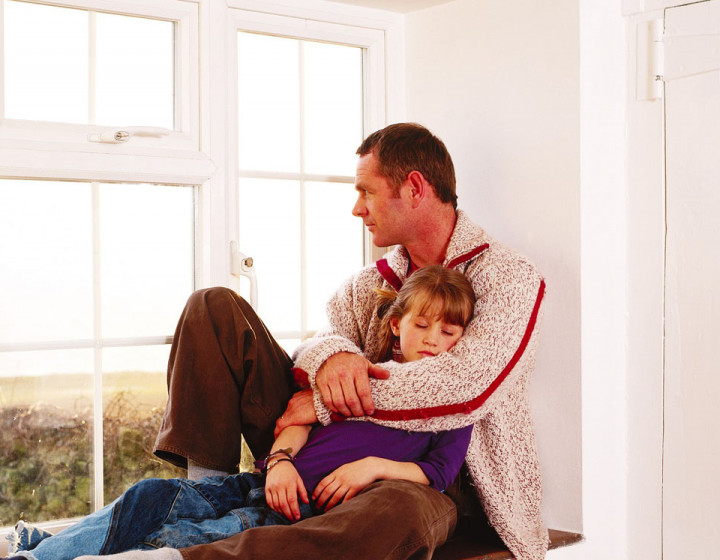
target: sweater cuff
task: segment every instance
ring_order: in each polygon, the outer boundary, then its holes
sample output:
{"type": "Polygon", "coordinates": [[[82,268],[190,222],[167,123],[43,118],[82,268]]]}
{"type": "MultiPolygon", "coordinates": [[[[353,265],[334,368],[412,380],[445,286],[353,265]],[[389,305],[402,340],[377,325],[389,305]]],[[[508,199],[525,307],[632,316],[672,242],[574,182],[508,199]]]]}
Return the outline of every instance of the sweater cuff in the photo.
{"type": "Polygon", "coordinates": [[[352,342],[340,336],[331,336],[323,339],[296,356],[295,367],[304,370],[307,374],[311,387],[316,388],[315,380],[318,371],[327,359],[336,354],[343,352],[361,354],[360,349],[352,342]]]}
{"type": "Polygon", "coordinates": [[[326,426],[332,423],[331,412],[325,404],[322,398],[320,391],[316,387],[313,390],[313,400],[316,413],[319,422],[324,426],[326,426]]]}

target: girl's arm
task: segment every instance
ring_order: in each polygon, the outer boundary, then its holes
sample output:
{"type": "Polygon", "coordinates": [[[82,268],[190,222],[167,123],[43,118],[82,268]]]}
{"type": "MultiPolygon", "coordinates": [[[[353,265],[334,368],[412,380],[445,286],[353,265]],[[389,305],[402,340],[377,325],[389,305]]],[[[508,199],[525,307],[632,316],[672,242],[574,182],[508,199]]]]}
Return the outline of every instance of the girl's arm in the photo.
{"type": "Polygon", "coordinates": [[[431,486],[439,490],[444,490],[449,487],[457,475],[464,461],[473,431],[472,425],[463,428],[441,432],[432,436],[432,443],[426,453],[416,461],[403,461],[371,456],[343,465],[328,475],[316,486],[312,497],[319,505],[327,510],[342,501],[347,501],[376,480],[391,479],[405,480],[431,486]]]}
{"type": "Polygon", "coordinates": [[[339,503],[349,500],[362,490],[377,480],[399,479],[429,485],[430,481],[421,468],[414,462],[403,462],[370,456],[341,466],[323,479],[316,487],[312,496],[313,500],[327,511],[339,503]]]}
{"type": "Polygon", "coordinates": [[[300,519],[298,494],[304,503],[308,503],[308,496],[303,482],[293,464],[289,459],[288,455],[280,451],[287,449],[293,449],[289,452],[294,457],[297,453],[306,443],[311,426],[290,426],[282,430],[276,439],[271,449],[271,457],[267,463],[268,467],[265,486],[265,494],[268,505],[274,510],[285,515],[290,521],[296,521],[300,519]]]}

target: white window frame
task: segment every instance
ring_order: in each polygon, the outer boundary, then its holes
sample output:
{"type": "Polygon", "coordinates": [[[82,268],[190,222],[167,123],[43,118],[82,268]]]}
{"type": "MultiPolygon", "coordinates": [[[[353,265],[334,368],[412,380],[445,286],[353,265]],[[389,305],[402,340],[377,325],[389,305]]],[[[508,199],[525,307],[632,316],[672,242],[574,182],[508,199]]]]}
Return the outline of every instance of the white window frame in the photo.
{"type": "MultiPolygon", "coordinates": [[[[132,137],[127,143],[109,144],[89,141],[88,136],[129,126],[143,126],[144,123],[112,123],[107,126],[4,119],[0,119],[0,164],[6,175],[61,178],[130,180],[129,174],[142,175],[148,180],[165,170],[174,170],[174,177],[192,176],[191,182],[198,183],[198,177],[207,176],[211,167],[200,147],[199,97],[197,87],[199,82],[198,49],[198,4],[179,0],[155,0],[145,3],[128,0],[21,0],[25,2],[155,19],[175,21],[175,130],[162,137],[132,137]],[[108,176],[100,176],[93,170],[102,170],[108,167],[114,168],[108,176]],[[119,155],[126,156],[123,165],[115,164],[119,155]],[[173,161],[164,167],[160,162],[173,161]],[[129,173],[115,170],[134,170],[129,173]]],[[[4,108],[3,92],[0,90],[0,107],[4,108]]],[[[5,16],[0,2],[0,20],[5,16]]],[[[0,77],[4,76],[4,68],[0,65],[0,77]]],[[[5,48],[0,41],[0,50],[5,48]]]]}
{"type": "MultiPolygon", "coordinates": [[[[176,0],[155,0],[151,5],[124,0],[54,0],[50,2],[23,0],[33,3],[91,10],[124,15],[156,18],[176,22],[175,97],[181,101],[175,107],[176,130],[161,138],[135,137],[125,144],[106,144],[89,142],[87,136],[105,131],[112,127],[5,119],[0,120],[0,176],[5,178],[86,181],[92,185],[93,205],[97,206],[97,189],[100,182],[145,183],[190,186],[196,188],[195,205],[197,210],[200,190],[208,183],[213,171],[211,159],[200,151],[199,104],[199,63],[198,4],[176,0]]],[[[94,500],[96,510],[103,506],[103,460],[103,430],[96,428],[102,425],[102,380],[99,353],[105,347],[170,344],[173,336],[138,337],[108,340],[96,337],[92,340],[77,340],[26,345],[14,344],[3,345],[3,350],[23,350],[61,348],[95,348],[93,432],[94,500]]],[[[200,236],[197,212],[195,216],[196,244],[195,286],[201,279],[201,264],[197,257],[200,236]]],[[[70,523],[61,520],[44,525],[60,529],[70,523]]],[[[124,123],[134,125],[143,123],[124,123]]]]}
{"type": "MultiPolygon", "coordinates": [[[[228,146],[228,176],[234,188],[227,194],[227,202],[234,210],[238,204],[238,116],[237,111],[238,83],[237,32],[254,32],[297,39],[328,42],[361,48],[363,69],[363,135],[382,127],[386,120],[385,101],[385,30],[347,25],[343,23],[286,15],[270,14],[230,7],[228,22],[228,61],[227,70],[229,99],[228,104],[229,133],[228,146]]],[[[240,173],[240,177],[245,177],[307,181],[334,182],[354,184],[354,175],[341,176],[309,174],[302,170],[296,173],[253,172],[249,174],[240,173]]],[[[303,301],[300,332],[274,333],[278,338],[304,338],[308,335],[305,306],[303,301]]],[[[363,262],[370,262],[374,257],[369,236],[365,231],[363,262]]],[[[239,230],[238,212],[230,214],[229,229],[235,239],[239,230]]],[[[258,8],[255,2],[230,1],[230,5],[248,5],[258,8]]],[[[305,283],[306,272],[302,270],[301,282],[305,283]]],[[[314,17],[329,15],[314,13],[314,17]]],[[[242,244],[237,245],[242,251],[242,244]]]]}
{"type": "MultiPolygon", "coordinates": [[[[35,3],[84,8],[125,15],[152,17],[176,21],[179,67],[183,69],[178,78],[177,94],[184,103],[179,121],[180,129],[163,138],[134,138],[126,144],[95,144],[87,141],[87,134],[105,131],[108,127],[0,119],[0,177],[34,179],[172,184],[196,186],[196,286],[232,285],[230,242],[236,239],[238,230],[237,187],[237,65],[236,34],[238,30],[272,33],[304,39],[336,42],[364,48],[364,133],[404,119],[403,42],[402,16],[385,11],[354,7],[322,0],[155,0],[22,0],[35,3]]],[[[74,520],[55,520],[40,525],[55,532],[72,524],[74,520]]],[[[366,232],[366,262],[370,262],[379,255],[366,232]]],[[[0,530],[0,554],[5,552],[3,534],[0,530]]]]}

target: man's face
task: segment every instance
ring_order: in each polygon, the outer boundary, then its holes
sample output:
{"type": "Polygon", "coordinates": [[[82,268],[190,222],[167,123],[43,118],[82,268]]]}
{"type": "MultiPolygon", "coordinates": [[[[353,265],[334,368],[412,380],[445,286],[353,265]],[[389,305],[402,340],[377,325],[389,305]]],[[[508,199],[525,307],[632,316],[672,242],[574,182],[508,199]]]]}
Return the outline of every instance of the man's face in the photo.
{"type": "Polygon", "coordinates": [[[355,187],[359,197],[352,211],[353,215],[361,217],[365,225],[373,236],[373,242],[378,248],[403,243],[404,236],[408,233],[403,231],[406,204],[401,197],[395,195],[391,186],[386,178],[378,172],[376,157],[371,153],[359,158],[357,166],[355,187]]]}

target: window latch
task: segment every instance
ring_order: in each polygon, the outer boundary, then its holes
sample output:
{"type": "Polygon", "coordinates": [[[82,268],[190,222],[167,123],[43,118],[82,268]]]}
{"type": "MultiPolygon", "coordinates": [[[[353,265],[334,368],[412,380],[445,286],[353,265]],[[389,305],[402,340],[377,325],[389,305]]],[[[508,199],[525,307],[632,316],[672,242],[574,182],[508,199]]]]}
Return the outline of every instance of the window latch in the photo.
{"type": "Polygon", "coordinates": [[[153,137],[160,137],[169,135],[172,132],[168,129],[160,127],[154,127],[134,126],[107,130],[99,133],[92,133],[87,135],[88,142],[117,144],[124,143],[134,136],[153,137]]]}
{"type": "Polygon", "coordinates": [[[238,279],[243,276],[249,279],[250,285],[250,305],[257,310],[258,295],[257,280],[255,273],[253,258],[249,257],[242,253],[237,249],[237,242],[231,241],[230,245],[231,253],[231,275],[238,279]]]}

